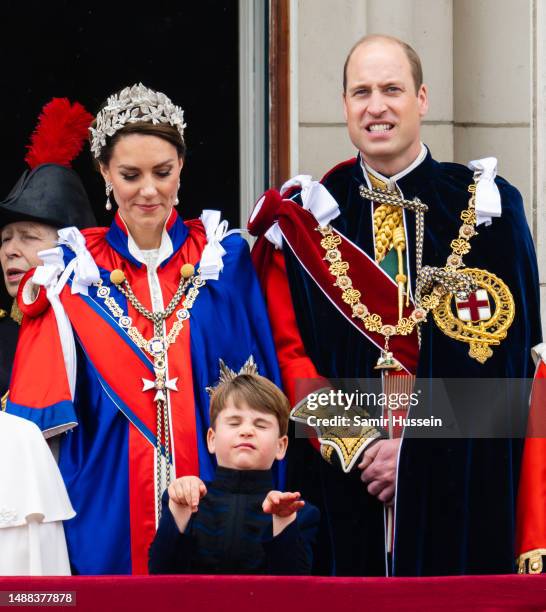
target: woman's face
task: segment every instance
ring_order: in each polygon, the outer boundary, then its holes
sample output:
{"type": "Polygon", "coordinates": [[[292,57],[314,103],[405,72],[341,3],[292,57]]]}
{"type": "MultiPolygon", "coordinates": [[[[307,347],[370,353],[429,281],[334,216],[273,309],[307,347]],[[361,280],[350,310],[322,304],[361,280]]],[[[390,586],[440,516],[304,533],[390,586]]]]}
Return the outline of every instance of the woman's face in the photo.
{"type": "Polygon", "coordinates": [[[57,230],[53,227],[37,222],[22,221],[9,224],[1,229],[0,261],[7,290],[11,297],[16,297],[20,281],[28,270],[37,266],[42,263],[36,254],[40,251],[54,247],[57,243],[57,230]]]}
{"type": "Polygon", "coordinates": [[[173,145],[160,137],[140,134],[131,134],[121,137],[114,147],[109,165],[100,167],[104,179],[112,183],[114,197],[122,217],[140,248],[155,248],[159,246],[162,230],[175,202],[179,185],[179,178],[183,163],[173,145]]]}

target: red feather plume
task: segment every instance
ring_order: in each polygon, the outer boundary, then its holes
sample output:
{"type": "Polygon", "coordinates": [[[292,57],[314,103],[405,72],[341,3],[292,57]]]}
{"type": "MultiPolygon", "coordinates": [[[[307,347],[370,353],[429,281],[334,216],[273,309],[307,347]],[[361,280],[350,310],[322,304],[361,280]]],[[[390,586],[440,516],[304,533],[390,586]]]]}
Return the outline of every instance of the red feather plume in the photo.
{"type": "Polygon", "coordinates": [[[76,102],[71,105],[67,98],[54,98],[43,107],[37,126],[31,137],[30,143],[27,147],[28,151],[25,160],[31,169],[43,163],[53,163],[69,167],[72,161],[81,151],[88,136],[88,129],[94,118],[80,103],[76,102]]]}

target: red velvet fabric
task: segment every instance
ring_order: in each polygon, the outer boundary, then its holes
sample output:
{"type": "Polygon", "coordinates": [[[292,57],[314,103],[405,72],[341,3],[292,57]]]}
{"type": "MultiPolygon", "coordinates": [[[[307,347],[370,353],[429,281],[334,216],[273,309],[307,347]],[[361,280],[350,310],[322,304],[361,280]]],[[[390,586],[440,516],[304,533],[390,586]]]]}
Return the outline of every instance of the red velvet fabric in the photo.
{"type": "Polygon", "coordinates": [[[235,610],[239,612],[261,612],[314,611],[346,612],[353,610],[395,611],[399,612],[440,610],[444,612],[473,610],[488,611],[496,610],[533,612],[546,609],[546,575],[526,576],[511,575],[506,576],[415,578],[346,578],[235,576],[158,576],[126,577],[106,576],[98,577],[0,578],[0,591],[76,591],[76,606],[71,608],[83,612],[113,611],[124,612],[171,610],[212,611],[235,610]]]}
{"type": "MultiPolygon", "coordinates": [[[[316,221],[310,213],[292,202],[283,201],[279,208],[279,224],[284,238],[300,262],[323,291],[348,321],[353,321],[352,307],[343,301],[341,292],[333,283],[333,277],[324,258],[325,250],[321,245],[321,234],[316,231],[316,221]]],[[[395,323],[398,318],[398,288],[375,263],[341,234],[334,232],[335,236],[341,237],[341,243],[336,247],[341,253],[342,260],[350,264],[351,277],[355,287],[364,292],[363,301],[372,313],[379,313],[384,322],[395,323]]],[[[396,335],[390,337],[390,349],[408,372],[412,373],[416,371],[418,356],[417,338],[414,334],[404,336],[396,335]]],[[[376,331],[364,330],[364,334],[380,347],[384,346],[385,338],[376,331]]],[[[409,317],[412,308],[404,306],[404,317],[409,317]]]]}
{"type": "MultiPolygon", "coordinates": [[[[289,287],[286,278],[286,270],[283,256],[281,251],[274,251],[271,256],[271,261],[266,281],[263,287],[268,307],[273,335],[275,341],[284,388],[293,406],[304,397],[296,389],[296,381],[308,379],[315,380],[319,388],[329,385],[328,380],[320,384],[321,378],[311,360],[307,355],[299,332],[294,311],[289,287]]],[[[308,392],[314,391],[311,387],[308,392]]]]}
{"type": "MultiPolygon", "coordinates": [[[[264,238],[260,238],[252,252],[254,263],[261,276],[261,282],[270,318],[272,332],[276,347],[284,390],[293,407],[308,394],[320,388],[329,386],[328,381],[321,378],[311,360],[307,355],[298,328],[290,290],[288,283],[284,257],[281,251],[277,250],[264,238]],[[267,265],[257,265],[257,261],[267,261],[267,265]]],[[[320,452],[320,445],[316,437],[311,433],[310,443],[320,452]]]]}

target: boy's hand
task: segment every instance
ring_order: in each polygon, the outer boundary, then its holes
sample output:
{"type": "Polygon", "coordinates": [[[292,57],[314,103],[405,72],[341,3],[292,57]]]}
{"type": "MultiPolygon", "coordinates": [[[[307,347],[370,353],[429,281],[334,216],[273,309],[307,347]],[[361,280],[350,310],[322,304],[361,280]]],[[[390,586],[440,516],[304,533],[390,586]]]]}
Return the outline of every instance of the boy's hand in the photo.
{"type": "Polygon", "coordinates": [[[171,501],[182,506],[187,506],[191,513],[196,513],[200,499],[207,494],[207,490],[203,481],[199,478],[195,476],[184,476],[173,481],[168,488],[168,494],[171,501]]]}
{"type": "Polygon", "coordinates": [[[180,532],[184,533],[192,513],[197,512],[199,501],[207,492],[205,484],[197,476],[186,476],[175,480],[170,485],[168,489],[169,501],[169,509],[180,532]]]}
{"type": "Polygon", "coordinates": [[[281,492],[272,490],[268,493],[262,505],[263,511],[266,513],[274,515],[283,518],[289,517],[294,514],[304,506],[305,502],[299,499],[301,496],[299,492],[281,492]]]}

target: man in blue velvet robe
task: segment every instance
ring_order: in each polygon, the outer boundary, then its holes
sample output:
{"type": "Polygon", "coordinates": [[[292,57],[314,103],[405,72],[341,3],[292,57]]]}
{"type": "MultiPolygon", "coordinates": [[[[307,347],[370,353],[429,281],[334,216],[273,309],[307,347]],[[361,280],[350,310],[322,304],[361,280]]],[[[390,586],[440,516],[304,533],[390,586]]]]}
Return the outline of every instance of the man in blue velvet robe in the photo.
{"type": "MultiPolygon", "coordinates": [[[[363,196],[360,187],[389,189],[407,202],[417,198],[426,205],[422,265],[445,269],[458,238],[465,268],[477,268],[502,279],[513,297],[500,306],[478,291],[468,294],[451,314],[458,322],[483,320],[486,329],[492,316],[509,312],[515,315],[504,338],[480,361],[469,354],[469,343],[445,334],[430,311],[417,339],[417,325],[407,336],[393,335],[390,340],[407,381],[429,379],[524,379],[533,376],[529,348],[540,341],[538,276],[535,253],[519,192],[505,180],[496,177],[492,163],[479,164],[477,173],[459,164],[436,162],[420,139],[420,124],[429,107],[419,57],[406,43],[389,37],[369,36],[356,43],[344,66],[344,106],[350,138],[359,152],[358,157],[335,166],[320,182],[327,192],[318,204],[317,186],[298,180],[304,189],[284,192],[284,200],[269,191],[259,202],[249,224],[250,232],[262,235],[253,252],[266,296],[285,387],[294,405],[298,399],[296,379],[323,377],[341,379],[378,377],[377,358],[389,359],[382,336],[360,323],[358,307],[382,300],[387,311],[376,311],[385,323],[397,326],[397,317],[387,313],[392,292],[408,290],[415,297],[416,265],[416,214],[411,209],[384,208],[363,196]],[[349,273],[357,298],[333,287],[336,278],[328,275],[337,256],[325,262],[318,229],[326,225],[341,239],[339,250],[353,251],[349,273]],[[476,199],[476,216],[461,220],[472,196],[469,186],[481,183],[476,199]],[[392,239],[397,226],[405,237],[401,256],[392,239]],[[370,280],[380,267],[384,274],[378,282],[370,280]],[[488,211],[482,201],[501,200],[488,211]],[[352,300],[353,316],[344,303],[352,300]]],[[[384,432],[372,430],[361,445],[359,458],[346,474],[338,468],[336,456],[322,444],[321,455],[304,439],[295,440],[289,460],[289,487],[299,489],[304,497],[320,508],[324,519],[316,572],[343,575],[425,575],[511,573],[514,568],[514,511],[522,443],[507,426],[503,437],[483,426],[478,438],[467,433],[457,440],[443,437],[420,439],[404,434],[402,439],[388,439],[384,432]],[[394,505],[394,534],[385,536],[383,503],[394,505]]],[[[489,408],[496,419],[525,421],[527,397],[520,392],[518,405],[504,403],[497,408],[489,393],[469,384],[467,396],[475,405],[489,408]]],[[[435,407],[425,401],[411,416],[428,416],[435,407]]],[[[467,405],[459,385],[455,415],[467,405]]]]}

